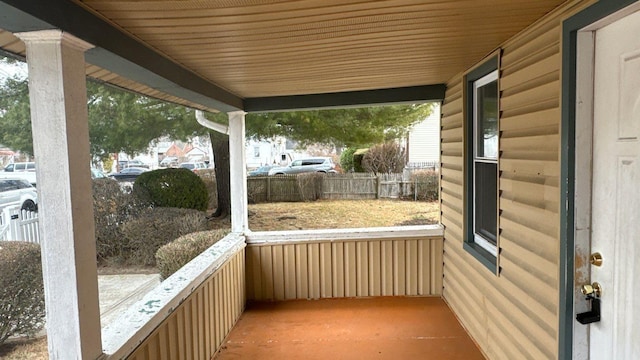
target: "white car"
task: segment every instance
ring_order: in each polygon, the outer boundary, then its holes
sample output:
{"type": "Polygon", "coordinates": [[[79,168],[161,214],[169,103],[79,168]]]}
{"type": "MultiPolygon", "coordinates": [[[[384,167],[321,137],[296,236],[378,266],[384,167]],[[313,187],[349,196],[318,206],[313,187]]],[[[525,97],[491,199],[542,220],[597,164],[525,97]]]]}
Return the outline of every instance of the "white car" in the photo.
{"type": "Polygon", "coordinates": [[[199,170],[206,169],[207,165],[203,162],[184,162],[179,165],[180,168],[185,168],[190,170],[194,172],[198,172],[199,170]]]}
{"type": "Polygon", "coordinates": [[[13,205],[19,205],[22,210],[33,211],[37,211],[37,193],[36,188],[31,185],[28,181],[18,178],[6,178],[4,179],[0,179],[0,208],[13,205]]]}

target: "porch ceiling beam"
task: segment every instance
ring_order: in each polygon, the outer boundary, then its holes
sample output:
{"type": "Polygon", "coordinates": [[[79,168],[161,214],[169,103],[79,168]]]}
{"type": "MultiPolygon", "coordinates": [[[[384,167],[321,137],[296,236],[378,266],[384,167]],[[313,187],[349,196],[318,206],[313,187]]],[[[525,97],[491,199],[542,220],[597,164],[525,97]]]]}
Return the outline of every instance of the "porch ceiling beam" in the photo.
{"type": "Polygon", "coordinates": [[[248,112],[270,112],[300,110],[320,109],[385,105],[404,103],[420,103],[444,100],[446,85],[442,84],[429,85],[373,90],[342,92],[319,94],[250,98],[244,100],[244,109],[248,112]]]}
{"type": "Polygon", "coordinates": [[[86,61],[90,63],[169,94],[212,108],[226,112],[242,110],[243,103],[241,98],[191,72],[141,43],[85,9],[68,0],[0,0],[0,28],[15,33],[42,30],[58,29],[72,34],[96,47],[86,52],[86,61]]]}

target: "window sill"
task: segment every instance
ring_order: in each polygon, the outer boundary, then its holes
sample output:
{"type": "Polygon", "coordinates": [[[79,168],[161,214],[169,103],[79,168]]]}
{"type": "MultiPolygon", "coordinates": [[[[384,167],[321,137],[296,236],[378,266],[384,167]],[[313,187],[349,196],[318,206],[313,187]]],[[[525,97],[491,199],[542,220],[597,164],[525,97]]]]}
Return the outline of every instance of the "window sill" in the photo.
{"type": "Polygon", "coordinates": [[[485,249],[478,245],[474,243],[464,242],[463,244],[463,248],[483,265],[493,273],[496,274],[497,261],[496,256],[490,253],[485,249]]]}

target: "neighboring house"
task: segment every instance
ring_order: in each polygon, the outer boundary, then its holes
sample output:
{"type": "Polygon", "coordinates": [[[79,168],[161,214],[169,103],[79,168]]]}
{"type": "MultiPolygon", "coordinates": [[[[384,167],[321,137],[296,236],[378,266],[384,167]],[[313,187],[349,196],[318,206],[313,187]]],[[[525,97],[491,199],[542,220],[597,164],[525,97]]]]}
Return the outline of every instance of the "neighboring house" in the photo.
{"type": "Polygon", "coordinates": [[[285,166],[291,163],[292,160],[301,156],[306,156],[306,153],[294,149],[292,145],[294,143],[281,137],[277,137],[267,140],[246,139],[245,145],[246,165],[248,169],[254,169],[264,165],[272,165],[285,166]]]}
{"type": "Polygon", "coordinates": [[[440,159],[440,104],[434,104],[432,112],[428,117],[414,126],[411,130],[407,138],[407,160],[408,164],[438,163],[440,159]]]}
{"type": "Polygon", "coordinates": [[[166,150],[164,154],[165,157],[168,156],[180,158],[184,156],[184,152],[183,149],[178,146],[174,143],[172,143],[166,150]]]}
{"type": "Polygon", "coordinates": [[[190,161],[209,161],[208,152],[198,147],[192,147],[189,149],[184,151],[184,156],[190,161]]]}
{"type": "MultiPolygon", "coordinates": [[[[276,300],[407,295],[441,295],[488,359],[638,359],[640,326],[640,250],[636,238],[640,231],[639,142],[640,0],[478,0],[471,2],[353,1],[327,8],[322,0],[273,4],[261,3],[257,13],[249,2],[224,9],[234,20],[224,22],[214,2],[190,1],[186,9],[166,0],[149,12],[145,4],[99,0],[81,3],[56,0],[2,1],[0,48],[29,58],[33,130],[40,170],[59,175],[55,182],[40,181],[43,229],[55,228],[42,245],[49,348],[53,356],[88,359],[113,358],[152,359],[178,352],[213,358],[250,299],[276,300]],[[115,84],[199,108],[229,113],[231,185],[231,232],[124,315],[122,323],[101,331],[91,210],[91,190],[81,178],[89,146],[86,133],[85,72],[115,84]],[[249,232],[244,153],[245,113],[401,103],[442,100],[441,140],[441,227],[402,229],[329,229],[321,231],[249,232]],[[334,26],[349,18],[349,26],[334,26]]],[[[396,329],[403,322],[390,320],[396,329]]]]}

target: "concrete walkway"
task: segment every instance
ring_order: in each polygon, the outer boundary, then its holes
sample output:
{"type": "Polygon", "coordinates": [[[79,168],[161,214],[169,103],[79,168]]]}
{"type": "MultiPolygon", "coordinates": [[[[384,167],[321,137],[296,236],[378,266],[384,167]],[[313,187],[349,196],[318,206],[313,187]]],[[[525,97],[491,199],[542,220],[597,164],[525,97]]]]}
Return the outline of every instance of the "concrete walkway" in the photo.
{"type": "Polygon", "coordinates": [[[99,297],[101,320],[101,327],[104,327],[115,319],[125,310],[134,303],[140,299],[150,290],[160,283],[160,278],[159,274],[122,274],[118,275],[98,275],[99,297]]]}

